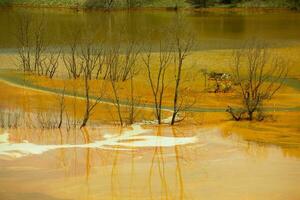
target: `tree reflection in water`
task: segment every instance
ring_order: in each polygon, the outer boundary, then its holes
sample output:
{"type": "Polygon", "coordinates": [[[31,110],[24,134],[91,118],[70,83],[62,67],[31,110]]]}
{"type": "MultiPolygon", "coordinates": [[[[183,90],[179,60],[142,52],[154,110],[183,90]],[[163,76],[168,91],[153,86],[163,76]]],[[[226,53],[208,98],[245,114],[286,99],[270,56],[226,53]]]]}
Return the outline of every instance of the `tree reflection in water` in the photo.
{"type": "MultiPolygon", "coordinates": [[[[158,146],[154,147],[154,151],[150,167],[149,176],[149,190],[151,199],[153,199],[152,182],[152,178],[154,169],[154,165],[156,164],[160,180],[161,192],[161,197],[162,199],[164,195],[167,200],[168,198],[168,188],[167,179],[165,173],[165,161],[162,147],[159,146],[159,143],[158,146]]],[[[161,136],[161,128],[162,127],[158,126],[157,131],[157,136],[161,136]]]]}
{"type": "MultiPolygon", "coordinates": [[[[87,200],[90,199],[90,185],[89,180],[91,173],[91,166],[92,168],[91,161],[91,150],[90,148],[86,148],[85,151],[85,167],[86,171],[85,171],[86,189],[86,198],[87,200]]],[[[89,132],[87,128],[83,127],[81,130],[82,135],[83,135],[85,145],[91,142],[90,136],[89,132]]]]}
{"type": "MultiPolygon", "coordinates": [[[[182,162],[190,155],[184,155],[183,150],[187,146],[181,145],[170,147],[162,147],[161,143],[161,139],[157,138],[155,147],[131,147],[125,148],[120,146],[116,146],[112,149],[96,149],[88,148],[58,149],[57,159],[59,168],[64,170],[64,182],[67,184],[71,177],[75,184],[80,184],[81,190],[80,194],[83,199],[89,199],[99,195],[104,195],[105,199],[138,199],[142,197],[145,199],[184,199],[186,198],[182,168],[182,162]]],[[[66,133],[59,131],[57,142],[62,145],[68,143],[91,143],[95,140],[99,140],[99,136],[103,133],[98,131],[95,136],[94,130],[84,128],[80,130],[80,135],[74,130],[66,133]]],[[[153,128],[152,134],[158,137],[168,135],[168,137],[184,137],[183,133],[175,128],[167,128],[163,126],[157,126],[153,128]]],[[[115,136],[120,136],[127,130],[120,128],[115,136]]]]}
{"type": "MultiPolygon", "coordinates": [[[[88,181],[90,174],[91,165],[90,160],[90,148],[86,148],[86,180],[88,181]]],[[[82,134],[84,138],[85,144],[87,144],[91,142],[90,139],[89,133],[87,128],[86,130],[85,126],[84,128],[81,129],[82,134]]]]}
{"type": "MultiPolygon", "coordinates": [[[[183,155],[181,152],[181,147],[179,146],[174,146],[174,149],[176,161],[176,173],[179,186],[179,198],[180,200],[184,199],[184,184],[182,175],[181,166],[181,159],[183,155]]],[[[182,137],[184,136],[183,132],[179,135],[175,128],[173,126],[172,128],[172,132],[174,137],[178,137],[178,136],[182,137]]]]}
{"type": "MultiPolygon", "coordinates": [[[[122,196],[119,193],[120,183],[118,177],[119,175],[118,170],[118,166],[119,150],[116,148],[117,149],[112,152],[113,154],[112,160],[111,177],[111,199],[120,199],[117,197],[122,196]]],[[[119,135],[123,134],[122,133],[122,127],[119,132],[119,135]]]]}
{"type": "MultiPolygon", "coordinates": [[[[143,177],[144,173],[148,171],[148,181],[146,184],[148,188],[148,194],[142,193],[145,198],[154,199],[185,199],[184,184],[184,180],[182,172],[182,159],[184,159],[182,152],[183,146],[176,146],[167,148],[161,147],[160,140],[157,138],[157,144],[154,148],[137,149],[133,147],[125,151],[121,151],[117,145],[115,149],[108,152],[109,156],[106,156],[106,164],[111,165],[110,178],[110,191],[111,199],[128,199],[135,199],[139,197],[139,193],[144,182],[138,182],[144,178],[143,177]],[[151,163],[147,171],[147,167],[140,171],[140,163],[136,163],[142,151],[144,157],[145,153],[149,153],[149,151],[153,151],[152,156],[145,157],[147,159],[146,164],[151,163]],[[174,188],[174,182],[176,185],[174,188]],[[174,166],[172,166],[174,162],[174,166]]],[[[87,181],[90,176],[90,171],[91,165],[90,160],[91,154],[89,149],[87,149],[86,157],[86,175],[87,181]]],[[[161,126],[157,126],[154,132],[156,136],[163,136],[163,132],[165,129],[161,126]]],[[[171,133],[173,137],[183,137],[185,136],[174,128],[171,128],[171,133]]],[[[89,139],[87,129],[83,129],[85,137],[89,139]]],[[[123,130],[121,127],[118,134],[122,134],[123,130]]],[[[109,183],[103,181],[100,185],[109,183]]],[[[100,157],[104,157],[101,152],[100,157]]],[[[103,151],[101,150],[96,150],[96,152],[103,151]]]]}
{"type": "Polygon", "coordinates": [[[255,196],[264,192],[263,187],[255,187],[265,181],[268,185],[268,191],[273,191],[274,188],[282,187],[279,192],[285,197],[290,196],[291,183],[296,183],[298,178],[297,170],[299,166],[299,148],[290,146],[271,146],[267,144],[249,141],[241,136],[249,136],[244,133],[239,137],[233,131],[224,133],[216,131],[210,129],[206,130],[182,126],[169,127],[163,126],[151,126],[151,132],[143,132],[144,136],[148,136],[154,139],[149,146],[139,147],[130,147],[130,143],[135,142],[140,145],[145,137],[132,137],[125,134],[128,128],[119,129],[111,126],[93,129],[71,130],[67,132],[56,130],[10,130],[10,141],[20,143],[28,141],[33,144],[48,145],[82,144],[122,136],[122,143],[111,143],[102,149],[80,147],[63,148],[50,151],[41,155],[27,156],[21,159],[1,160],[4,169],[3,174],[10,172],[10,177],[2,176],[2,189],[9,190],[7,181],[27,180],[30,174],[30,182],[20,182],[20,187],[29,192],[35,191],[38,186],[45,193],[67,199],[79,199],[83,200],[102,199],[181,199],[192,199],[200,196],[211,197],[210,194],[217,199],[235,194],[232,199],[237,199],[244,194],[245,186],[255,196]],[[161,147],[162,141],[158,137],[173,137],[172,140],[177,138],[190,137],[191,133],[197,136],[198,142],[192,145],[181,145],[166,147],[161,147]],[[26,173],[16,173],[15,166],[21,163],[26,173]],[[244,180],[253,180],[250,185],[243,185],[244,180]],[[222,185],[215,194],[215,184],[222,185]],[[234,176],[236,174],[244,176],[234,176]]]}
{"type": "MultiPolygon", "coordinates": [[[[151,199],[157,199],[157,197],[153,195],[153,188],[152,190],[153,185],[157,186],[157,184],[153,182],[154,171],[156,165],[159,176],[160,182],[161,192],[160,199],[184,199],[185,195],[184,190],[184,181],[182,172],[181,161],[183,158],[182,150],[183,146],[177,145],[174,146],[173,149],[175,159],[174,162],[176,171],[175,172],[176,187],[172,190],[173,177],[171,177],[169,171],[172,169],[167,168],[166,163],[167,156],[162,147],[158,144],[154,149],[154,151],[150,167],[149,176],[149,190],[151,199]],[[175,192],[178,191],[178,194],[175,192]]],[[[171,131],[174,138],[175,137],[183,137],[183,134],[178,134],[176,128],[172,127],[171,131]]],[[[159,125],[156,132],[158,137],[162,135],[162,129],[159,125]]],[[[172,157],[174,155],[171,153],[172,157]]]]}
{"type": "MultiPolygon", "coordinates": [[[[96,184],[102,187],[110,183],[110,199],[135,199],[142,195],[146,198],[153,199],[184,199],[185,195],[184,190],[184,181],[182,171],[181,162],[183,158],[182,150],[183,146],[166,147],[161,147],[161,142],[158,138],[156,147],[146,148],[138,148],[132,147],[123,152],[118,145],[112,150],[107,151],[103,150],[92,150],[87,147],[85,161],[86,173],[85,177],[88,185],[89,185],[89,179],[95,174],[91,174],[92,163],[91,159],[92,153],[96,153],[93,159],[101,158],[102,160],[99,167],[103,168],[107,165],[110,169],[110,181],[104,177],[109,174],[103,173],[103,177],[99,176],[96,184]],[[148,181],[146,182],[141,181],[147,172],[148,181]],[[145,186],[148,187],[148,194],[140,189],[145,186]],[[148,162],[150,164],[148,168],[143,166],[147,166],[148,162]],[[151,151],[153,152],[151,156],[151,151]]],[[[164,135],[166,131],[171,133],[173,137],[184,137],[184,135],[179,133],[175,128],[167,129],[161,126],[157,126],[153,133],[158,137],[164,135]]],[[[85,142],[92,142],[89,133],[87,129],[82,129],[82,134],[85,142]]],[[[121,127],[118,134],[121,135],[124,131],[121,127]]],[[[90,184],[95,184],[93,179],[90,184]]]]}

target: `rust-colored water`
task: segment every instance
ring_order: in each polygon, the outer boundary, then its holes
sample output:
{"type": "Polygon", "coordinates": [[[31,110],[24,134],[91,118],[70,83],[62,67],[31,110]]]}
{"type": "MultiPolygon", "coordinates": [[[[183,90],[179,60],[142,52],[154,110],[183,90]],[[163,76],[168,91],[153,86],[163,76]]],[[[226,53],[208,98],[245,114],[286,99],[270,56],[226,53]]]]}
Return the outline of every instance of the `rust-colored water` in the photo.
{"type": "MultiPolygon", "coordinates": [[[[300,195],[298,185],[300,178],[300,151],[298,137],[293,139],[299,145],[274,145],[248,141],[235,132],[226,132],[217,126],[212,126],[205,128],[201,126],[184,126],[172,128],[164,126],[158,127],[144,126],[149,132],[141,134],[158,138],[153,147],[125,147],[112,145],[109,149],[81,148],[68,148],[52,150],[36,155],[25,155],[19,158],[1,156],[0,165],[0,199],[74,199],[78,200],[107,199],[242,199],[298,199],[300,195]],[[171,138],[186,137],[197,137],[196,141],[189,144],[165,147],[160,146],[160,135],[171,138]]],[[[50,131],[32,130],[6,130],[10,135],[10,143],[19,143],[25,140],[29,143],[44,145],[57,144],[82,144],[86,142],[84,134],[88,134],[90,142],[104,139],[108,135],[123,135],[125,130],[121,130],[115,127],[104,126],[96,129],[91,129],[86,132],[76,131],[69,132],[54,130],[50,131]]],[[[127,143],[134,143],[134,140],[128,140],[127,143]]],[[[262,130],[259,134],[264,134],[262,130]]]]}

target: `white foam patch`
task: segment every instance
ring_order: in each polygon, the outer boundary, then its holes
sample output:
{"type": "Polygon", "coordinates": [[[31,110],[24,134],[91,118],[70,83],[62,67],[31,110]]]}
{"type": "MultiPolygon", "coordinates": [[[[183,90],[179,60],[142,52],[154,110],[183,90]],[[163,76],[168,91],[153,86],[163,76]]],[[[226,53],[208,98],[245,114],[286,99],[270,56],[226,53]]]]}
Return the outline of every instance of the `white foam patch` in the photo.
{"type": "Polygon", "coordinates": [[[89,148],[102,149],[125,150],[129,150],[125,148],[140,147],[170,147],[180,145],[184,145],[194,143],[197,141],[197,137],[173,137],[159,136],[149,135],[152,131],[148,129],[144,129],[139,125],[133,125],[131,130],[125,131],[119,135],[109,134],[105,134],[104,140],[96,141],[92,143],[84,144],[73,144],[51,145],[43,145],[31,143],[27,141],[23,141],[22,143],[9,143],[9,134],[7,133],[0,135],[0,156],[7,156],[13,158],[18,158],[23,157],[28,155],[32,155],[41,154],[51,150],[57,149],[70,148],[89,148]]]}

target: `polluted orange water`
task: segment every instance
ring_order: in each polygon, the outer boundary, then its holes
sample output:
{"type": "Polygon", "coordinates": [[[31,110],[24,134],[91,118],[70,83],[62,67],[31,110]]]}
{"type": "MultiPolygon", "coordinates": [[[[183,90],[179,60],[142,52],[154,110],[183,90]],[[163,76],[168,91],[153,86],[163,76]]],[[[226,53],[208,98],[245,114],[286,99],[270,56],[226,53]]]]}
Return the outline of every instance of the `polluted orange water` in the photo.
{"type": "Polygon", "coordinates": [[[123,10],[111,12],[58,9],[14,8],[0,8],[0,200],[175,200],[300,200],[300,195],[300,77],[300,13],[291,11],[273,12],[258,12],[251,9],[244,12],[199,12],[195,10],[178,11],[176,2],[176,11],[156,10],[123,10]],[[250,73],[250,83],[253,83],[252,63],[256,72],[257,87],[246,83],[241,91],[240,70],[231,71],[232,66],[250,66],[250,70],[241,70],[244,74],[250,73]],[[256,39],[262,40],[261,46],[257,46],[251,51],[238,53],[238,48],[246,48],[242,44],[248,41],[256,43],[256,39]],[[247,99],[255,96],[256,107],[255,120],[251,121],[247,99]],[[284,76],[285,69],[277,75],[271,72],[287,66],[288,75],[284,76]],[[262,82],[268,83],[253,92],[262,82]],[[170,118],[178,122],[171,126],[170,118]],[[253,51],[254,59],[247,55],[253,51]],[[155,125],[161,120],[164,125],[155,125]],[[153,80],[158,80],[154,88],[153,80]]]}
{"type": "Polygon", "coordinates": [[[122,129],[106,126],[89,130],[64,132],[56,130],[47,131],[29,130],[12,130],[4,131],[0,138],[1,169],[0,174],[0,193],[1,199],[94,199],[297,199],[300,195],[298,185],[300,177],[300,169],[299,148],[282,147],[246,141],[236,134],[225,135],[220,128],[180,127],[134,125],[133,127],[122,129]]]}

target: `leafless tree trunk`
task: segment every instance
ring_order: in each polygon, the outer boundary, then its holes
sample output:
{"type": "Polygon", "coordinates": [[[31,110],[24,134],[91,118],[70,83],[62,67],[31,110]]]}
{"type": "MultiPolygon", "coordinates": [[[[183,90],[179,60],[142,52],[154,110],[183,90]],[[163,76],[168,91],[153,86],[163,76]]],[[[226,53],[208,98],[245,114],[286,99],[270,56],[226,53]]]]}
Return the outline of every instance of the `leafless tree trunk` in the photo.
{"type": "Polygon", "coordinates": [[[234,51],[233,56],[233,62],[232,73],[234,81],[238,86],[238,88],[242,102],[243,109],[246,110],[248,116],[248,120],[253,121],[254,113],[258,111],[263,103],[265,101],[272,98],[277,91],[281,88],[288,73],[287,64],[286,60],[278,56],[271,54],[265,43],[257,40],[252,40],[247,42],[244,48],[234,51]]]}
{"type": "Polygon", "coordinates": [[[78,91],[77,91],[79,86],[78,83],[79,82],[73,81],[72,86],[73,101],[73,105],[72,108],[73,106],[72,110],[73,109],[72,117],[69,118],[74,118],[71,120],[74,120],[70,123],[70,125],[71,123],[70,128],[72,124],[72,127],[75,129],[76,128],[78,123],[77,108],[77,101],[78,91]]]}
{"type": "Polygon", "coordinates": [[[59,119],[58,128],[60,129],[62,125],[63,119],[63,115],[65,108],[65,86],[64,86],[62,94],[60,95],[59,104],[59,119]]]}
{"type": "Polygon", "coordinates": [[[123,122],[123,119],[121,111],[121,107],[119,93],[117,83],[117,81],[113,79],[110,79],[111,84],[113,91],[114,99],[114,103],[117,109],[118,116],[121,127],[124,123],[123,122]]]}
{"type": "Polygon", "coordinates": [[[147,76],[151,89],[154,100],[155,108],[155,114],[158,124],[161,124],[162,114],[162,106],[164,95],[164,93],[166,89],[165,79],[166,71],[169,66],[172,56],[170,45],[168,44],[164,45],[161,41],[160,45],[159,58],[159,63],[158,70],[153,69],[154,66],[151,62],[151,57],[152,53],[150,48],[144,59],[142,58],[147,70],[147,76]]]}

